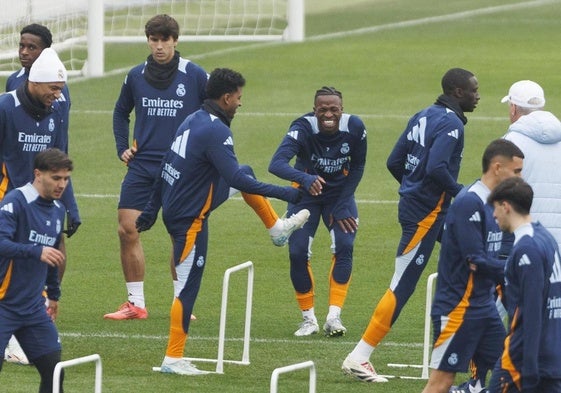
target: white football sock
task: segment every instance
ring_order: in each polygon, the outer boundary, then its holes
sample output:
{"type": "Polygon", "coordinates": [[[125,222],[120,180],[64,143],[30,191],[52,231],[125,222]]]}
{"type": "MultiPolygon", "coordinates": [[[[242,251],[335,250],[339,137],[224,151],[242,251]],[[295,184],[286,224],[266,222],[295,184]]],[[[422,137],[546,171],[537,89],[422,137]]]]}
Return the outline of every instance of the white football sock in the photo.
{"type": "Polygon", "coordinates": [[[136,306],[141,308],[145,308],[145,302],[143,286],[143,280],[138,282],[126,282],[126,286],[128,294],[128,300],[136,306]]]}
{"type": "Polygon", "coordinates": [[[328,314],[326,318],[326,321],[334,318],[340,318],[341,310],[341,308],[337,306],[330,305],[329,308],[328,314]]]}
{"type": "Polygon", "coordinates": [[[181,360],[183,358],[177,358],[166,356],[164,358],[164,362],[170,364],[176,363],[177,362],[181,360]]]}
{"type": "Polygon", "coordinates": [[[183,286],[181,285],[179,280],[173,280],[174,294],[174,298],[179,296],[180,293],[183,288],[183,286]]]}
{"type": "Polygon", "coordinates": [[[305,310],[302,311],[302,315],[304,319],[308,319],[313,320],[316,324],[317,322],[317,320],[315,314],[313,306],[311,309],[305,310]]]}
{"type": "Polygon", "coordinates": [[[271,236],[277,236],[281,234],[284,229],[284,226],[282,220],[279,218],[272,227],[268,229],[270,237],[271,236]]]}
{"type": "Polygon", "coordinates": [[[363,363],[369,361],[371,355],[375,348],[375,347],[367,343],[362,339],[358,343],[353,350],[349,355],[351,358],[360,363],[363,363]]]}

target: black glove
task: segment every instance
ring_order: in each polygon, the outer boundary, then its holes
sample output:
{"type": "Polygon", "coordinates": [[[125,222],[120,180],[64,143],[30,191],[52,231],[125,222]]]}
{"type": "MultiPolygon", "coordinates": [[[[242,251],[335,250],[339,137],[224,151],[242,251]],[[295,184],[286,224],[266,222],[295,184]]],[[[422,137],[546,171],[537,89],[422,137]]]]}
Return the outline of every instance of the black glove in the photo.
{"type": "Polygon", "coordinates": [[[78,228],[81,224],[81,222],[79,218],[75,218],[69,213],[71,212],[67,212],[66,218],[67,222],[67,229],[62,231],[67,235],[68,239],[69,238],[76,232],[78,228]]]}
{"type": "Polygon", "coordinates": [[[157,218],[157,213],[156,215],[152,215],[148,213],[144,212],[142,212],[136,220],[135,224],[136,228],[139,233],[150,229],[154,224],[157,218]]]}

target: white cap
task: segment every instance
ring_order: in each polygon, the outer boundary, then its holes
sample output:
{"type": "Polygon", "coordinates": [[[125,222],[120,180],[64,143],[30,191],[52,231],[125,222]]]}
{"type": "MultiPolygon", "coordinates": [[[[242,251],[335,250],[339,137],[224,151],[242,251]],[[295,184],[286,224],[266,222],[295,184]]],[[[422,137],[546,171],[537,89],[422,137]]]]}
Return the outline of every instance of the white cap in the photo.
{"type": "Polygon", "coordinates": [[[67,82],[67,72],[65,66],[60,60],[56,52],[51,48],[45,48],[34,62],[31,67],[29,74],[28,80],[32,82],[67,82]]]}
{"type": "Polygon", "coordinates": [[[501,103],[509,102],[520,107],[529,108],[544,108],[546,100],[545,102],[544,92],[540,85],[530,80],[523,80],[515,83],[510,87],[508,95],[502,98],[501,103]]]}

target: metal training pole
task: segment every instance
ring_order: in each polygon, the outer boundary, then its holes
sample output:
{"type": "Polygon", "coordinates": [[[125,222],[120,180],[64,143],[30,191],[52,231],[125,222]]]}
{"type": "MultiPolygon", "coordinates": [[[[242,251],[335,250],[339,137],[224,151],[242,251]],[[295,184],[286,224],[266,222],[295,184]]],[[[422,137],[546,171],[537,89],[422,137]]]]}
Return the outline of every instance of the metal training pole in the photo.
{"type": "Polygon", "coordinates": [[[425,306],[424,337],[423,335],[423,357],[422,364],[412,364],[388,363],[388,367],[399,368],[421,368],[421,377],[405,376],[399,376],[399,378],[408,379],[428,379],[429,375],[429,359],[431,344],[431,313],[434,283],[437,277],[438,273],[433,273],[428,276],[427,282],[425,306]]]}
{"type": "Polygon", "coordinates": [[[241,364],[249,364],[249,354],[250,330],[252,307],[253,283],[254,270],[252,261],[249,261],[230,268],[225,271],[223,282],[222,305],[221,310],[220,323],[219,338],[218,355],[216,371],[218,373],[223,373],[225,336],[229,281],[231,273],[244,269],[248,269],[248,278],[246,302],[246,307],[244,333],[244,344],[241,364]]]}
{"type": "Polygon", "coordinates": [[[423,359],[421,379],[429,379],[429,363],[430,339],[430,335],[431,313],[434,281],[435,281],[439,273],[433,273],[428,277],[427,284],[426,298],[425,321],[424,331],[423,354],[423,359]]]}
{"type": "Polygon", "coordinates": [[[271,376],[270,393],[277,393],[278,389],[278,379],[280,374],[296,371],[302,369],[309,369],[309,393],[316,393],[316,369],[315,365],[313,361],[305,361],[307,362],[298,363],[282,367],[276,368],[273,372],[271,376]]]}
{"type": "MultiPolygon", "coordinates": [[[[252,261],[248,261],[232,267],[226,270],[224,274],[219,331],[218,348],[217,359],[185,357],[184,359],[191,361],[208,362],[217,362],[216,373],[222,374],[224,363],[229,363],[245,365],[250,365],[249,356],[250,335],[251,325],[252,303],[253,293],[254,267],[252,261]],[[241,360],[225,360],[224,355],[227,309],[229,285],[230,276],[232,273],[246,269],[248,273],[245,320],[244,333],[244,346],[241,360]]],[[[159,368],[154,366],[153,371],[159,371],[159,368]]]]}
{"type": "Polygon", "coordinates": [[[60,377],[62,369],[65,368],[74,366],[85,363],[91,362],[95,362],[95,393],[102,393],[102,368],[101,357],[97,354],[91,355],[60,362],[56,364],[53,375],[53,383],[52,387],[53,393],[60,393],[60,377]]]}

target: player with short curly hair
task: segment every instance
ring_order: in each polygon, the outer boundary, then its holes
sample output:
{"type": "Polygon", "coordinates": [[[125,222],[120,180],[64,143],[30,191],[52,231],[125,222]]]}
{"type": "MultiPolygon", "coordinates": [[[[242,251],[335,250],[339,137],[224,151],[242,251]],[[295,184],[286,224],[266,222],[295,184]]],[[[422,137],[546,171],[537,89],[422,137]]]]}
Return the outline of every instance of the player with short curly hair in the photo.
{"type": "Polygon", "coordinates": [[[398,217],[402,232],[395,259],[395,271],[389,287],[377,305],[362,338],[345,360],[342,367],[345,372],[363,381],[374,382],[388,382],[385,378],[379,376],[369,361],[370,355],[391,329],[414,290],[429,260],[452,198],[463,188],[457,181],[464,145],[464,125],[468,122],[465,113],[474,110],[480,98],[478,91],[478,81],[472,72],[459,68],[452,68],[445,73],[441,81],[442,93],[434,104],[420,111],[411,118],[387,159],[388,170],[400,184],[399,193],[398,217]]]}
{"type": "Polygon", "coordinates": [[[161,372],[184,375],[197,375],[205,373],[182,357],[190,328],[190,318],[200,287],[203,273],[207,263],[208,231],[208,222],[212,212],[228,199],[232,191],[239,190],[247,203],[256,211],[271,234],[282,245],[292,232],[300,228],[307,220],[309,212],[304,209],[288,218],[279,219],[266,196],[294,202],[300,198],[300,191],[290,186],[282,187],[257,181],[250,166],[239,165],[234,150],[234,141],[230,125],[240,105],[245,80],[240,73],[226,68],[218,68],[211,73],[206,90],[208,97],[200,110],[187,117],[177,130],[173,142],[162,160],[161,170],[148,203],[136,221],[136,226],[139,231],[147,230],[153,225],[161,206],[163,221],[172,240],[172,254],[180,289],[175,296],[171,309],[170,328],[167,349],[161,368],[161,372]]]}

